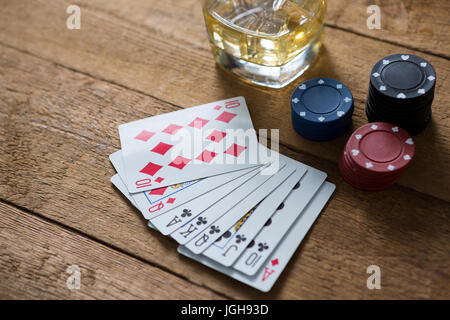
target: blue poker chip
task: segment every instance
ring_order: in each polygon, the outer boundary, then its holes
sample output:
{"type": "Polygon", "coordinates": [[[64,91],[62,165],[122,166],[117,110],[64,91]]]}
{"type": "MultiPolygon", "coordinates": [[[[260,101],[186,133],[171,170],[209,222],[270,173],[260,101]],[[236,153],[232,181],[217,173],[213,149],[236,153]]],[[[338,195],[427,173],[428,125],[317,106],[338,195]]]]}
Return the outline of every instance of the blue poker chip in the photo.
{"type": "Polygon", "coordinates": [[[318,141],[325,141],[335,139],[344,133],[351,122],[354,108],[353,96],[347,86],[337,80],[324,78],[312,79],[298,85],[291,97],[291,106],[293,127],[299,134],[308,139],[318,141]]]}

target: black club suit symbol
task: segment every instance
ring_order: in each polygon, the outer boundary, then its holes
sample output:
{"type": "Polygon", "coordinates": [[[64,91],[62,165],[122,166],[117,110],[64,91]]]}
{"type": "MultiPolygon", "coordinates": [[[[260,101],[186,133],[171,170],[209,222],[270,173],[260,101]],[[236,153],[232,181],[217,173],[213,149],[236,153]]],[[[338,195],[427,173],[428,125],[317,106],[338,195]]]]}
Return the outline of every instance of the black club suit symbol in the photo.
{"type": "Polygon", "coordinates": [[[185,218],[183,217],[190,217],[192,215],[191,210],[185,209],[183,209],[181,216],[181,217],[185,218]]]}
{"type": "Polygon", "coordinates": [[[207,222],[206,218],[202,217],[198,217],[197,219],[198,221],[196,223],[197,225],[206,224],[207,222]]]}
{"type": "Polygon", "coordinates": [[[212,234],[217,233],[221,232],[220,231],[219,227],[213,226],[211,226],[210,229],[209,233],[212,234]]]}
{"type": "Polygon", "coordinates": [[[265,242],[263,243],[258,243],[258,248],[259,246],[258,251],[260,251],[261,252],[268,249],[269,248],[267,244],[265,242]]]}
{"type": "Polygon", "coordinates": [[[243,235],[237,235],[236,238],[236,243],[246,242],[245,241],[247,240],[245,236],[243,235]]]}

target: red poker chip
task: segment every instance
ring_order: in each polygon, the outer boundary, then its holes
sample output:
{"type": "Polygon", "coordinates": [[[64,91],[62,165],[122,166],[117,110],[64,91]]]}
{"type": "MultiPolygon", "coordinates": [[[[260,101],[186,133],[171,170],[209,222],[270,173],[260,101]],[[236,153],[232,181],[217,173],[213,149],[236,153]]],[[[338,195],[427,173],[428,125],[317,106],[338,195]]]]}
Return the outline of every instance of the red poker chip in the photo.
{"type": "Polygon", "coordinates": [[[356,188],[367,191],[378,191],[386,189],[396,183],[414,155],[414,144],[408,133],[404,130],[393,124],[378,122],[365,125],[354,132],[349,139],[339,160],[339,169],[344,180],[356,188]]]}
{"type": "Polygon", "coordinates": [[[390,182],[398,180],[400,176],[399,174],[388,176],[380,177],[368,176],[362,171],[350,165],[346,156],[342,154],[341,165],[341,169],[342,173],[357,183],[362,185],[373,186],[383,185],[390,182]]]}
{"type": "Polygon", "coordinates": [[[404,169],[398,170],[393,172],[385,173],[371,172],[367,170],[361,168],[354,163],[348,153],[344,151],[343,156],[343,160],[345,163],[346,168],[348,168],[348,173],[360,177],[365,180],[369,181],[373,181],[375,183],[380,183],[378,182],[391,179],[395,177],[399,177],[403,173],[404,169]]]}
{"type": "Polygon", "coordinates": [[[398,178],[393,178],[386,181],[378,181],[377,183],[371,182],[369,182],[365,179],[350,175],[343,173],[342,175],[348,183],[349,182],[354,186],[358,188],[366,190],[370,189],[375,190],[381,190],[385,188],[389,187],[394,184],[398,181],[398,178]]]}
{"type": "Polygon", "coordinates": [[[395,125],[381,122],[373,122],[365,125],[356,130],[351,136],[348,141],[345,149],[352,162],[358,167],[368,172],[375,173],[383,173],[387,174],[401,171],[407,166],[414,155],[415,150],[413,141],[409,134],[404,130],[395,125]]]}
{"type": "Polygon", "coordinates": [[[403,173],[404,169],[399,170],[387,173],[370,172],[370,171],[364,169],[359,167],[360,166],[355,165],[350,156],[346,153],[343,160],[347,168],[350,168],[351,174],[366,181],[371,183],[380,184],[386,181],[390,181],[391,180],[400,178],[401,174],[403,173]]]}
{"type": "Polygon", "coordinates": [[[354,187],[361,190],[366,191],[380,191],[388,188],[394,184],[398,180],[397,176],[389,181],[378,181],[377,183],[369,182],[365,179],[348,172],[348,168],[346,166],[343,157],[341,162],[339,162],[339,166],[343,179],[348,183],[354,187]]]}
{"type": "Polygon", "coordinates": [[[344,175],[342,176],[344,180],[355,188],[359,189],[360,190],[373,192],[380,191],[387,189],[396,183],[396,181],[391,182],[386,184],[380,185],[363,185],[354,180],[351,179],[344,175]]]}

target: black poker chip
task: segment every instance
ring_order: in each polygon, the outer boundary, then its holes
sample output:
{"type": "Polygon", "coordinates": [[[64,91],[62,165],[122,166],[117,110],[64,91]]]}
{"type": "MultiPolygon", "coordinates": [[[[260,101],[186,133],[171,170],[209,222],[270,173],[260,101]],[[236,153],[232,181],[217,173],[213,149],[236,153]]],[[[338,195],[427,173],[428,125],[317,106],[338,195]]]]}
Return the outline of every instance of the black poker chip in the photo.
{"type": "Polygon", "coordinates": [[[428,115],[431,108],[431,102],[430,102],[423,106],[417,109],[410,109],[406,106],[398,110],[388,105],[384,104],[380,104],[375,101],[369,96],[368,100],[368,104],[377,112],[384,115],[388,118],[396,119],[400,120],[405,119],[415,119],[419,120],[423,119],[428,115]]]}
{"type": "MultiPolygon", "coordinates": [[[[418,120],[414,119],[403,118],[394,120],[391,120],[392,123],[396,123],[399,127],[408,128],[408,133],[413,136],[418,134],[423,131],[431,120],[432,111],[430,109],[423,119],[418,120]]],[[[380,122],[384,119],[386,119],[386,115],[379,115],[378,111],[374,111],[372,106],[370,104],[366,104],[365,110],[367,118],[369,122],[380,122]]]]}
{"type": "Polygon", "coordinates": [[[371,72],[371,84],[373,89],[382,96],[397,100],[413,100],[418,98],[425,97],[434,88],[436,80],[436,74],[434,69],[430,63],[424,59],[410,54],[395,54],[384,58],[376,63],[371,72]]]}
{"type": "Polygon", "coordinates": [[[422,58],[411,54],[396,54],[385,57],[376,63],[371,71],[369,89],[366,106],[366,114],[370,122],[376,121],[392,123],[400,126],[405,129],[412,135],[418,134],[425,129],[431,118],[431,108],[434,97],[436,82],[436,74],[434,68],[429,62],[422,58]]]}

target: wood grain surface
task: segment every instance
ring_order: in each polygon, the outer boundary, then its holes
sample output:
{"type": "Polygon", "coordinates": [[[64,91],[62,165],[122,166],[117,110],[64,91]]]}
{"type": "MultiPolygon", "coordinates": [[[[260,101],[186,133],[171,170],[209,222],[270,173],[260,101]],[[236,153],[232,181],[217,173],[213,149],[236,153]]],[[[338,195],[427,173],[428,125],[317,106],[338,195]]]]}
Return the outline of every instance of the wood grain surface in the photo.
{"type": "Polygon", "coordinates": [[[449,17],[450,7],[450,1],[433,0],[429,1],[417,0],[397,1],[399,0],[376,0],[372,1],[362,0],[346,0],[336,1],[328,0],[327,25],[388,42],[397,44],[412,49],[433,54],[439,56],[450,58],[450,21],[449,17]],[[369,15],[367,12],[368,5],[376,5],[380,8],[381,18],[381,29],[369,29],[366,22],[369,15]]]}
{"type": "Polygon", "coordinates": [[[2,276],[0,284],[0,298],[20,299],[59,299],[63,298],[80,299],[93,299],[100,296],[106,299],[221,299],[222,297],[207,289],[191,283],[181,278],[166,272],[146,262],[121,253],[79,234],[67,230],[61,227],[1,202],[0,203],[0,230],[1,248],[0,271],[2,276]],[[67,280],[73,273],[67,272],[68,267],[76,265],[80,268],[80,290],[68,289],[67,280]]]}
{"type": "Polygon", "coordinates": [[[368,86],[368,73],[375,62],[388,53],[406,52],[423,56],[436,67],[438,77],[432,122],[427,130],[415,138],[417,156],[399,184],[384,192],[370,193],[357,191],[342,181],[337,168],[337,160],[347,137],[326,143],[312,143],[297,136],[290,126],[289,97],[294,85],[278,91],[249,86],[218,69],[211,57],[198,1],[97,0],[93,1],[12,1],[2,1],[0,8],[0,181],[0,234],[2,241],[0,252],[0,298],[209,298],[266,298],[270,299],[355,298],[449,298],[449,195],[450,181],[448,163],[450,159],[448,107],[450,100],[448,48],[448,19],[441,14],[449,4],[445,1],[431,1],[428,7],[416,1],[399,1],[408,14],[408,30],[416,31],[420,37],[416,38],[396,25],[397,19],[392,14],[385,19],[386,27],[378,33],[364,30],[366,1],[330,1],[324,49],[312,68],[299,81],[317,76],[337,78],[351,87],[356,102],[353,129],[367,122],[363,110],[368,86]],[[108,160],[109,154],[120,148],[117,128],[120,123],[238,95],[245,96],[256,128],[280,128],[281,152],[329,174],[329,180],[337,185],[337,191],[271,292],[263,294],[176,254],[176,243],[149,229],[140,215],[108,181],[114,172],[108,160]],[[65,287],[67,264],[78,264],[90,277],[90,285],[75,293],[65,287]],[[78,4],[82,10],[82,30],[66,30],[66,8],[69,3],[78,4]],[[366,268],[372,264],[380,265],[382,272],[382,290],[368,290],[366,268]]]}

